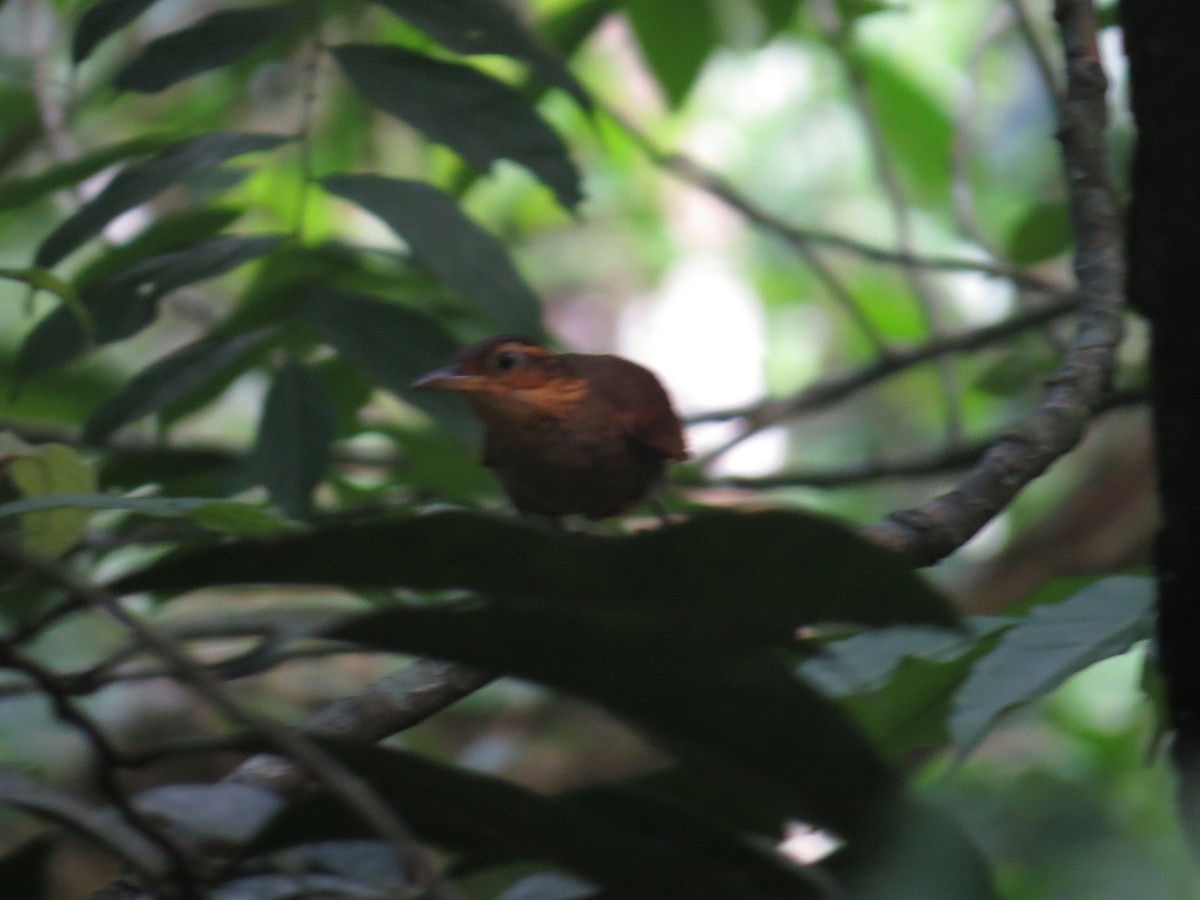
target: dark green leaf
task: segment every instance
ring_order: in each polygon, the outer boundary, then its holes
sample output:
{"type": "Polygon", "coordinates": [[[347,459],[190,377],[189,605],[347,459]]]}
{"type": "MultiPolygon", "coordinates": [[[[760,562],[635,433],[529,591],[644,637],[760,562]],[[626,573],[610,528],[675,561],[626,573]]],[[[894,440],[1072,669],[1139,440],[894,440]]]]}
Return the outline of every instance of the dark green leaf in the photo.
{"type": "Polygon", "coordinates": [[[150,199],[185,176],[200,171],[213,168],[230,158],[256,151],[271,149],[286,141],[285,137],[273,135],[216,132],[202,135],[173,145],[149,160],[126,167],[96,196],[58,226],[40,245],[35,258],[35,264],[42,267],[53,266],[99,232],[116,216],[150,199]]]}
{"type": "Polygon", "coordinates": [[[766,22],[768,37],[773,37],[788,28],[796,18],[800,0],[757,0],[766,22]]]}
{"type": "Polygon", "coordinates": [[[0,858],[0,882],[11,897],[23,900],[47,900],[49,885],[49,865],[53,849],[53,839],[46,834],[26,842],[0,858]]]}
{"type": "MultiPolygon", "coordinates": [[[[328,743],[329,749],[385,798],[422,838],[440,846],[464,851],[552,861],[628,897],[684,897],[708,900],[730,900],[771,896],[801,898],[820,895],[801,873],[731,840],[730,852],[740,852],[742,860],[754,856],[755,867],[733,868],[693,853],[675,832],[640,832],[604,814],[535,793],[492,777],[452,769],[394,749],[328,743]]],[[[363,832],[361,827],[328,798],[318,797],[300,802],[281,815],[250,849],[255,852],[291,844],[363,832]]]]}
{"type": "Polygon", "coordinates": [[[119,89],[150,93],[158,92],[195,75],[231,64],[291,27],[301,17],[302,11],[298,6],[280,5],[253,7],[216,12],[188,27],[157,38],[146,45],[138,56],[123,67],[115,76],[114,83],[119,89]]]}
{"type": "Polygon", "coordinates": [[[439,61],[395,47],[360,44],[340,45],[333,53],[358,92],[373,105],[409,123],[431,139],[450,146],[475,168],[485,172],[499,159],[509,159],[527,168],[553,190],[562,205],[572,209],[582,199],[579,176],[559,135],[542,120],[525,99],[513,89],[471,67],[439,61]]]}
{"type": "Polygon", "coordinates": [[[416,257],[446,286],[469,301],[489,318],[497,330],[535,337],[541,332],[539,304],[537,298],[514,267],[503,245],[465,215],[451,197],[428,184],[373,175],[340,175],[325,178],[322,182],[326,189],[358,204],[381,218],[408,243],[416,257]]]}
{"type": "MultiPolygon", "coordinates": [[[[120,340],[137,332],[152,322],[156,314],[159,300],[178,288],[224,274],[273,249],[281,240],[274,236],[242,237],[224,236],[211,239],[190,247],[146,259],[117,274],[83,288],[81,298],[95,325],[93,340],[98,345],[120,340]]],[[[19,379],[30,378],[70,361],[89,348],[88,338],[77,318],[66,308],[58,308],[41,320],[22,345],[17,367],[19,379]]]]}
{"type": "Polygon", "coordinates": [[[229,338],[208,338],[197,341],[171,353],[143,370],[123,388],[98,407],[87,420],[83,433],[83,441],[99,444],[112,432],[126,424],[155,412],[197,387],[238,360],[249,350],[261,344],[268,335],[268,331],[260,331],[229,338]]]}
{"type": "Polygon", "coordinates": [[[1073,237],[1067,209],[1064,202],[1046,202],[1036,204],[1021,217],[1012,229],[1006,243],[1006,253],[1015,265],[1030,265],[1060,256],[1072,245],[1073,237]]]}
{"type": "Polygon", "coordinates": [[[672,106],[677,106],[684,100],[700,71],[717,45],[718,25],[710,0],[622,0],[645,59],[665,92],[672,106]]]}
{"type": "Polygon", "coordinates": [[[445,512],[327,529],[271,543],[230,544],[164,560],[121,583],[128,590],[178,590],[232,583],[307,583],[367,587],[396,585],[419,589],[469,589],[490,596],[576,609],[603,608],[674,623],[677,628],[790,645],[797,626],[833,621],[870,625],[909,624],[952,625],[956,620],[947,603],[900,558],[873,545],[833,520],[799,513],[709,514],[669,528],[617,538],[559,534],[519,521],[458,512],[445,512]]]}
{"type": "Polygon", "coordinates": [[[190,497],[135,497],[93,494],[51,494],[0,504],[0,519],[41,511],[65,509],[116,510],[155,517],[172,518],[185,518],[211,530],[247,535],[270,535],[293,529],[295,526],[264,509],[241,502],[190,497]]]}
{"type": "Polygon", "coordinates": [[[50,193],[78,183],[120,161],[159,150],[170,141],[166,136],[146,136],[123,141],[100,148],[68,162],[53,166],[36,175],[9,180],[0,186],[0,210],[22,206],[50,193]]]}
{"type": "Polygon", "coordinates": [[[993,651],[981,660],[957,695],[950,726],[960,758],[970,753],[991,729],[1003,712],[1044,696],[1073,675],[1099,661],[1126,652],[1134,643],[1151,637],[1153,630],[1154,581],[1148,576],[1115,576],[1095,583],[1059,604],[1035,607],[1023,621],[1008,631],[993,651]]]}
{"type": "Polygon", "coordinates": [[[289,361],[276,375],[263,407],[254,453],[255,468],[274,501],[285,514],[294,519],[304,519],[312,512],[312,493],[325,475],[331,456],[331,445],[336,436],[335,410],[322,380],[301,363],[289,361]]]}
{"type": "Polygon", "coordinates": [[[106,249],[103,253],[88,261],[75,276],[76,287],[80,289],[115,274],[147,258],[194,245],[219,233],[232,224],[243,214],[241,209],[216,207],[184,211],[154,221],[141,232],[126,243],[106,249]]]}
{"type": "Polygon", "coordinates": [[[569,93],[586,108],[591,104],[586,92],[570,73],[560,58],[542,46],[531,36],[511,9],[499,0],[456,0],[452,4],[441,0],[375,0],[455,52],[467,55],[486,54],[506,55],[529,64],[542,81],[560,88],[569,93]]]}
{"type": "Polygon", "coordinates": [[[433,415],[458,433],[470,433],[465,410],[451,398],[410,391],[411,383],[422,374],[446,364],[458,346],[437,321],[419,312],[379,299],[343,291],[317,290],[305,296],[305,306],[317,334],[345,359],[358,367],[377,384],[433,415]]]}
{"type": "Polygon", "coordinates": [[[72,60],[76,65],[86,59],[98,44],[111,34],[125,26],[152,5],[157,0],[98,0],[90,5],[81,18],[74,34],[72,46],[72,60]]]}

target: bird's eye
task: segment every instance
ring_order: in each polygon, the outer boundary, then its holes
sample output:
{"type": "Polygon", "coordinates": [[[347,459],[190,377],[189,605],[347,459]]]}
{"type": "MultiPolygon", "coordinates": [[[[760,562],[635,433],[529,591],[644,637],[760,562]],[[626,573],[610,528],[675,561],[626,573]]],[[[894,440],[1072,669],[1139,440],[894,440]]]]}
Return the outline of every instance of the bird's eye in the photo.
{"type": "Polygon", "coordinates": [[[501,371],[509,371],[517,367],[520,360],[520,355],[512,351],[503,351],[496,356],[495,361],[495,367],[501,371]]]}

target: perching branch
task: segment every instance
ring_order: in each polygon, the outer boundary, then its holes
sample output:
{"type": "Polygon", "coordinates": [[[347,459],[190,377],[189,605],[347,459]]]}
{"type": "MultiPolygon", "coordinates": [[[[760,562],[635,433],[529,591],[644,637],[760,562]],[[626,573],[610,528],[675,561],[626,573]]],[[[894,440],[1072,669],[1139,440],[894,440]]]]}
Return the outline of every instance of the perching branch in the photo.
{"type": "Polygon", "coordinates": [[[1021,488],[1077,444],[1091,415],[1110,387],[1122,328],[1124,265],[1117,202],[1107,176],[1103,136],[1106,122],[1105,90],[1107,83],[1097,51],[1095,10],[1090,0],[1058,0],[1056,12],[1066,56],[1067,92],[1061,108],[1059,135],[1068,190],[1070,219],[1077,243],[1074,263],[1080,302],[1077,329],[1063,364],[1051,379],[1040,404],[1013,433],[996,443],[954,489],[916,508],[900,511],[865,531],[870,537],[926,566],[956,550],[1011,501],[1021,488]]]}

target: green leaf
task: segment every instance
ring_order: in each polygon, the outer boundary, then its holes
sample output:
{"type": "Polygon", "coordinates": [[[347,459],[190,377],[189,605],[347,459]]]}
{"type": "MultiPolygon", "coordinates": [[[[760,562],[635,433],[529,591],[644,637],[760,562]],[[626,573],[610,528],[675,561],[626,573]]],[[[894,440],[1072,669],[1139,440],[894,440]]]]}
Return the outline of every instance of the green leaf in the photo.
{"type": "MultiPolygon", "coordinates": [[[[276,236],[235,237],[222,236],[144,260],[119,273],[84,288],[80,298],[95,324],[94,343],[100,345],[124,339],[150,324],[155,319],[160,299],[178,288],[224,274],[272,250],[281,240],[276,236]]],[[[69,309],[58,308],[42,319],[23,343],[17,362],[18,379],[27,379],[69,362],[89,349],[89,337],[69,309]]]]}
{"type": "Polygon", "coordinates": [[[919,202],[928,205],[945,203],[949,188],[948,160],[951,154],[953,128],[948,112],[930,92],[894,63],[892,59],[879,54],[859,53],[856,58],[862,67],[868,92],[888,150],[899,170],[905,186],[919,202]]]}
{"type": "Polygon", "coordinates": [[[171,215],[155,221],[126,243],[105,249],[101,254],[90,260],[80,269],[74,280],[77,287],[81,288],[114,275],[147,258],[194,245],[215,236],[237,220],[242,214],[243,210],[217,207],[189,210],[171,215]]]}
{"type": "Polygon", "coordinates": [[[153,4],[157,0],[98,0],[90,5],[81,18],[74,35],[72,46],[72,60],[76,65],[85,60],[100,42],[132,21],[153,4]]]}
{"type": "MultiPolygon", "coordinates": [[[[331,752],[365,781],[425,840],[443,847],[488,857],[498,855],[552,862],[576,872],[622,897],[682,897],[710,900],[774,897],[802,898],[823,896],[808,877],[766,849],[758,849],[728,833],[641,797],[639,812],[669,819],[673,828],[652,831],[623,810],[590,808],[566,799],[543,796],[494,777],[456,770],[395,749],[324,742],[331,752]],[[697,843],[706,842],[710,855],[695,852],[697,843]]],[[[280,815],[248,850],[253,853],[367,832],[328,797],[320,796],[299,802],[280,815]]]]}
{"type": "Polygon", "coordinates": [[[248,535],[276,534],[294,529],[294,525],[262,508],[234,501],[189,497],[151,497],[61,493],[42,496],[0,504],[0,518],[9,517],[52,510],[113,510],[164,518],[185,518],[210,529],[248,535]]]}
{"type": "Polygon", "coordinates": [[[710,0],[621,0],[632,25],[643,55],[673,107],[677,107],[686,97],[693,83],[718,43],[718,23],[710,0]]]}
{"type": "Polygon", "coordinates": [[[123,67],[115,76],[114,83],[119,89],[150,93],[158,92],[195,75],[231,64],[285,31],[300,19],[303,11],[297,6],[282,4],[220,11],[207,16],[190,26],[155,39],[145,46],[139,55],[123,67]]]}
{"type": "Polygon", "coordinates": [[[514,13],[506,4],[497,0],[458,0],[450,4],[442,0],[375,0],[432,37],[447,48],[464,55],[502,54],[527,63],[542,81],[566,91],[586,108],[590,106],[590,98],[559,57],[545,48],[528,32],[514,13]]]}
{"type": "Polygon", "coordinates": [[[1047,695],[1071,676],[1099,661],[1125,652],[1136,642],[1149,638],[1153,631],[1154,584],[1152,578],[1140,576],[1116,576],[1100,580],[1059,604],[1035,607],[1023,621],[1004,634],[996,648],[979,662],[956,697],[950,727],[960,759],[974,750],[1004,712],[1047,695]]]}
{"type": "Polygon", "coordinates": [[[0,279],[12,280],[26,284],[35,291],[47,291],[57,296],[63,306],[75,316],[81,328],[89,336],[94,333],[94,325],[90,313],[81,301],[73,286],[56,276],[50,270],[32,267],[23,269],[14,269],[0,268],[0,279]]]}
{"type": "Polygon", "coordinates": [[[517,271],[502,244],[465,215],[451,197],[428,184],[373,175],[339,175],[325,178],[321,182],[326,189],[359,205],[383,219],[411,248],[414,254],[447,287],[466,299],[487,316],[498,330],[534,337],[541,333],[539,301],[517,271]]]}
{"type": "Polygon", "coordinates": [[[331,457],[331,445],[336,436],[335,409],[322,379],[299,362],[289,361],[276,375],[264,404],[254,451],[254,467],[276,503],[290,518],[304,519],[312,512],[312,493],[326,473],[331,457]]]}
{"type": "Polygon", "coordinates": [[[672,623],[677,629],[791,646],[797,626],[832,621],[874,626],[906,623],[953,626],[957,620],[946,601],[897,556],[879,548],[838,523],[821,517],[789,512],[746,514],[714,513],[656,531],[613,538],[560,534],[520,521],[460,512],[439,513],[334,527],[265,544],[230,544],[162,560],[122,583],[129,590],[180,590],[221,584],[254,583],[336,584],[348,587],[403,586],[419,590],[469,589],[496,599],[573,609],[603,608],[672,623]]]}
{"type": "Polygon", "coordinates": [[[757,0],[766,24],[767,37],[773,37],[789,28],[796,18],[800,0],[757,0]]]}
{"type": "Polygon", "coordinates": [[[436,320],[424,314],[387,301],[344,291],[321,289],[309,293],[304,299],[304,305],[317,335],[336,350],[340,356],[360,369],[374,382],[434,416],[460,434],[471,433],[467,412],[452,398],[411,391],[411,383],[421,375],[446,364],[457,348],[457,344],[436,320]]]}
{"type": "Polygon", "coordinates": [[[127,166],[96,196],[59,225],[39,246],[35,259],[36,266],[51,267],[98,233],[117,216],[148,200],[189,174],[213,168],[230,158],[252,152],[273,149],[289,139],[275,135],[216,132],[203,135],[172,145],[147,161],[127,166]]]}
{"type": "Polygon", "coordinates": [[[1014,264],[1023,266],[1030,265],[1060,256],[1068,250],[1074,240],[1067,208],[1063,202],[1045,202],[1036,204],[1025,213],[1013,227],[1006,242],[1006,253],[1014,264]]]}
{"type": "Polygon", "coordinates": [[[439,61],[395,47],[348,43],[335,49],[333,54],[356,89],[371,104],[409,123],[434,141],[448,145],[479,171],[487,171],[497,160],[508,159],[524,166],[553,190],[562,206],[573,209],[582,199],[578,173],[562,140],[517,91],[469,66],[439,61]]]}
{"type": "Polygon", "coordinates": [[[240,359],[251,349],[260,345],[272,332],[262,330],[229,338],[206,338],[180,348],[146,368],[115,394],[93,411],[84,426],[83,437],[84,442],[99,444],[114,431],[122,426],[159,410],[196,388],[240,359]]]}
{"type": "Polygon", "coordinates": [[[166,135],[151,135],[131,139],[102,147],[68,162],[52,166],[36,175],[9,180],[0,186],[0,210],[20,207],[55,191],[77,184],[116,163],[132,157],[140,156],[162,149],[170,140],[166,135]]]}
{"type": "Polygon", "coordinates": [[[617,0],[580,0],[580,2],[556,9],[548,13],[539,24],[539,30],[546,43],[562,54],[569,56],[575,52],[583,42],[618,6],[617,0]]]}
{"type": "MultiPolygon", "coordinates": [[[[7,468],[10,479],[23,497],[35,499],[54,494],[91,492],[97,489],[97,479],[93,469],[77,450],[64,444],[47,444],[35,448],[31,447],[13,454],[7,468]]],[[[23,515],[21,520],[22,542],[31,553],[50,558],[58,557],[71,548],[83,533],[90,517],[88,513],[77,509],[55,509],[23,515]]]]}

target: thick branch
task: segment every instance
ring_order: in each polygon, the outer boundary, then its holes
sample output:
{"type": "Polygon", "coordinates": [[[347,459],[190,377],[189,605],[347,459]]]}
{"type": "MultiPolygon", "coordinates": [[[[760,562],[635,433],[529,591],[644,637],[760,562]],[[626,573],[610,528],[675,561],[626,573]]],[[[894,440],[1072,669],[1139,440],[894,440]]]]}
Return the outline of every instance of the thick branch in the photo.
{"type": "Polygon", "coordinates": [[[1068,191],[1071,223],[1077,241],[1074,265],[1079,287],[1080,311],[1076,334],[1062,366],[1054,375],[1038,408],[1009,436],[995,444],[955,488],[917,508],[901,511],[867,530],[869,536],[927,566],[959,548],[1014,498],[1020,489],[1078,443],[1091,413],[1110,388],[1116,350],[1122,334],[1121,306],[1124,272],[1117,206],[1106,171],[1104,141],[1106,81],[1096,47],[1096,18],[1089,0],[1060,0],[1055,9],[1067,58],[1067,86],[1059,132],[1068,191]]]}

